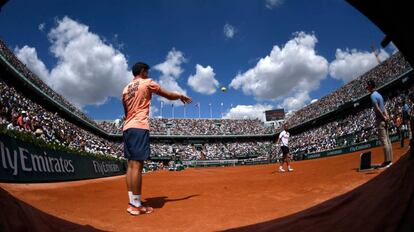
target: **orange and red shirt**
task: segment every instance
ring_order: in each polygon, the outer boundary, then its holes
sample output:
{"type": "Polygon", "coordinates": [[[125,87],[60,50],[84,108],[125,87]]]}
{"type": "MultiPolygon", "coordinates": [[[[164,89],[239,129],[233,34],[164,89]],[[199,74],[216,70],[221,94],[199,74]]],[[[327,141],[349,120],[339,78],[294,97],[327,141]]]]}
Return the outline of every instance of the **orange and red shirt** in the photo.
{"type": "Polygon", "coordinates": [[[126,109],[126,116],[123,128],[123,132],[124,131],[130,128],[136,128],[145,129],[149,130],[149,110],[151,102],[152,93],[158,93],[160,89],[160,85],[151,79],[144,79],[137,77],[130,83],[124,88],[122,95],[122,100],[126,109]]]}

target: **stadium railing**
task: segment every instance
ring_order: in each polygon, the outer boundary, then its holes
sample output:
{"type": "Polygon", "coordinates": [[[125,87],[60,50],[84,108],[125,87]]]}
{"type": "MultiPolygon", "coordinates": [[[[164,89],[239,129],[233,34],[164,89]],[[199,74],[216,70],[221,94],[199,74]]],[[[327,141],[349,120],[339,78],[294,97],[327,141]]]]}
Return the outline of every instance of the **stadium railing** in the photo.
{"type": "Polygon", "coordinates": [[[240,161],[236,159],[231,159],[233,160],[196,160],[182,161],[184,165],[188,166],[189,167],[202,167],[221,166],[234,166],[240,161]]]}

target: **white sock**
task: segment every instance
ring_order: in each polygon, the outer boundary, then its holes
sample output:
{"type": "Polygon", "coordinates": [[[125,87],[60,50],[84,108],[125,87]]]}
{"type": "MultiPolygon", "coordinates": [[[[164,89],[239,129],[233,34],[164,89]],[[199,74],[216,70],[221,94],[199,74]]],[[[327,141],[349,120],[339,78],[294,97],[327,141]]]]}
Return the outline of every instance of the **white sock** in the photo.
{"type": "Polygon", "coordinates": [[[133,195],[132,191],[128,191],[129,203],[132,204],[133,204],[133,195]]]}
{"type": "Polygon", "coordinates": [[[132,196],[133,200],[132,204],[137,207],[140,207],[141,205],[141,195],[135,195],[133,194],[132,196]]]}

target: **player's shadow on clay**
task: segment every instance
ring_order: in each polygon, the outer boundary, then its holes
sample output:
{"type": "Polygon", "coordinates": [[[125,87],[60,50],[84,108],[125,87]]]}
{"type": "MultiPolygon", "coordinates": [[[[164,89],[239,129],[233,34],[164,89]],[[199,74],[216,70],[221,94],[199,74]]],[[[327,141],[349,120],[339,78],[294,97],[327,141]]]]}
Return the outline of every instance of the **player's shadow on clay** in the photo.
{"type": "Polygon", "coordinates": [[[174,199],[169,199],[167,198],[169,197],[165,196],[150,198],[146,198],[144,202],[143,201],[144,205],[146,205],[150,206],[154,208],[162,208],[165,204],[166,202],[170,202],[186,200],[191,198],[199,196],[199,194],[194,194],[196,195],[191,195],[186,197],[174,199]]]}
{"type": "Polygon", "coordinates": [[[379,170],[378,169],[374,169],[367,171],[361,172],[359,168],[354,168],[350,169],[356,172],[361,173],[362,173],[366,175],[371,175],[380,173],[379,172],[379,170]]]}

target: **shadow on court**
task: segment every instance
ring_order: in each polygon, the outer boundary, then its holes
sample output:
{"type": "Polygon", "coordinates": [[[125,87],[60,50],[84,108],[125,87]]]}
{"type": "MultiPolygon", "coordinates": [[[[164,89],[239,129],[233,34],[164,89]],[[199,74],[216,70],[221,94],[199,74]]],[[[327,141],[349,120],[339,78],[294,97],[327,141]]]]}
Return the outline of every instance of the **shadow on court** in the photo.
{"type": "Polygon", "coordinates": [[[154,208],[161,208],[168,202],[181,201],[189,199],[195,197],[199,196],[199,194],[193,194],[195,195],[190,195],[186,197],[173,199],[170,199],[166,196],[156,197],[150,198],[146,198],[143,204],[146,205],[150,206],[154,208]]]}
{"type": "Polygon", "coordinates": [[[401,158],[394,164],[366,183],[342,195],[338,196],[307,209],[284,217],[254,224],[231,229],[223,231],[233,232],[256,231],[315,231],[414,231],[414,160],[410,159],[408,151],[407,154],[401,158]]]}
{"type": "Polygon", "coordinates": [[[78,231],[76,232],[104,231],[95,228],[89,225],[82,225],[68,221],[64,219],[51,215],[36,208],[16,198],[2,188],[0,188],[0,231],[42,231],[46,232],[63,231],[78,231]]]}

